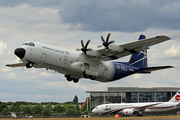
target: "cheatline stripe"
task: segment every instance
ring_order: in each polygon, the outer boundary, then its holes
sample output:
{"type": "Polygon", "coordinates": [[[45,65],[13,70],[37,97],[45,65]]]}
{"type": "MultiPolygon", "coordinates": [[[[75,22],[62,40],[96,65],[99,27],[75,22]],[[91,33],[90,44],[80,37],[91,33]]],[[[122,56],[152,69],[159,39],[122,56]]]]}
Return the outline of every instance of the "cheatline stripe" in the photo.
{"type": "Polygon", "coordinates": [[[169,107],[157,107],[145,108],[148,109],[169,109],[175,107],[173,106],[169,107]]]}

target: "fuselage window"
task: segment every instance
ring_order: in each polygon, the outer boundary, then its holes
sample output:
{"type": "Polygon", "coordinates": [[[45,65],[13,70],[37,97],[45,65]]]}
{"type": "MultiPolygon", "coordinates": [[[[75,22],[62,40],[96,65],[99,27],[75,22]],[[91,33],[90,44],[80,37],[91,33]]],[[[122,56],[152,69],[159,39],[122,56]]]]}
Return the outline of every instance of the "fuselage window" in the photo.
{"type": "Polygon", "coordinates": [[[33,42],[29,42],[29,46],[35,46],[33,42]]]}
{"type": "Polygon", "coordinates": [[[23,43],[22,45],[30,46],[34,46],[36,45],[32,42],[28,42],[30,43],[23,43]]]}

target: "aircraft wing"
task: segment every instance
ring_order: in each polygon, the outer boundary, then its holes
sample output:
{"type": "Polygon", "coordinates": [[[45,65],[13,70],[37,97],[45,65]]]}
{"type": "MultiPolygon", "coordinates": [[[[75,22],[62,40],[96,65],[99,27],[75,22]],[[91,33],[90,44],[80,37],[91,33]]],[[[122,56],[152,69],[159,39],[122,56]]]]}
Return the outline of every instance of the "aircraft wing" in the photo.
{"type": "Polygon", "coordinates": [[[5,66],[12,67],[23,67],[27,65],[24,63],[17,63],[15,64],[8,64],[5,66]]]}
{"type": "Polygon", "coordinates": [[[165,36],[161,35],[163,36],[158,36],[150,38],[137,41],[124,44],[118,46],[124,50],[121,52],[113,52],[115,53],[104,50],[106,49],[101,49],[97,50],[98,52],[102,54],[102,56],[103,57],[99,58],[105,61],[112,60],[127,56],[132,54],[135,53],[148,49],[149,49],[150,46],[166,41],[171,39],[169,38],[171,37],[165,36]]]}
{"type": "Polygon", "coordinates": [[[135,106],[134,111],[143,111],[147,108],[155,105],[162,104],[164,102],[160,102],[158,103],[154,103],[143,106],[139,107],[136,107],[135,106]]]}

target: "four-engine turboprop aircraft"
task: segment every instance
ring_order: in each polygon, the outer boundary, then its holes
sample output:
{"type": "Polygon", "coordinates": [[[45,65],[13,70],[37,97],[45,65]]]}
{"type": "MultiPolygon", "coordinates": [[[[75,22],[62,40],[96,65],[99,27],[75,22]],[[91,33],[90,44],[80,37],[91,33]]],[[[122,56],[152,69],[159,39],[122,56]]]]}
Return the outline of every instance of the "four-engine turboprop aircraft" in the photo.
{"type": "Polygon", "coordinates": [[[96,107],[92,110],[93,113],[97,113],[101,115],[104,114],[119,113],[125,115],[130,115],[137,114],[138,116],[142,116],[143,112],[161,112],[165,111],[172,110],[180,108],[180,90],[167,102],[156,102],[140,103],[122,103],[106,104],[100,105],[96,107]]]}
{"type": "Polygon", "coordinates": [[[170,38],[166,36],[158,36],[146,39],[145,35],[140,35],[139,41],[132,42],[124,44],[119,45],[110,40],[109,42],[110,32],[105,40],[102,35],[101,38],[103,42],[101,46],[97,49],[88,49],[88,45],[90,41],[89,39],[85,45],[81,39],[82,48],[77,50],[82,50],[82,53],[78,53],[63,49],[42,43],[29,41],[22,44],[20,48],[15,49],[14,53],[22,60],[22,63],[11,64],[5,65],[11,67],[20,67],[25,66],[28,68],[44,68],[53,70],[58,72],[64,74],[68,82],[73,80],[76,84],[80,78],[90,78],[90,79],[102,82],[108,82],[117,80],[135,73],[150,73],[153,71],[169,68],[172,68],[172,66],[148,67],[147,66],[147,50],[150,46],[169,40],[170,38]],[[113,61],[119,58],[126,56],[132,54],[131,58],[130,58],[129,62],[123,62],[113,61]]]}

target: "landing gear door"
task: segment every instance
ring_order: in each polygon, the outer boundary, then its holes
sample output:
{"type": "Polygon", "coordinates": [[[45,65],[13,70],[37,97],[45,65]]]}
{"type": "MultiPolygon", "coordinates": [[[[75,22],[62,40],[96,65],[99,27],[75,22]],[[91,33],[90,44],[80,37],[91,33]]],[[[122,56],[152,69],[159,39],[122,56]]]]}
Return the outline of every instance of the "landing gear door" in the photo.
{"type": "Polygon", "coordinates": [[[46,59],[47,55],[46,53],[42,53],[40,60],[40,62],[43,62],[44,63],[46,59]]]}
{"type": "Polygon", "coordinates": [[[64,57],[64,64],[66,64],[68,60],[68,56],[66,54],[64,57]]]}

